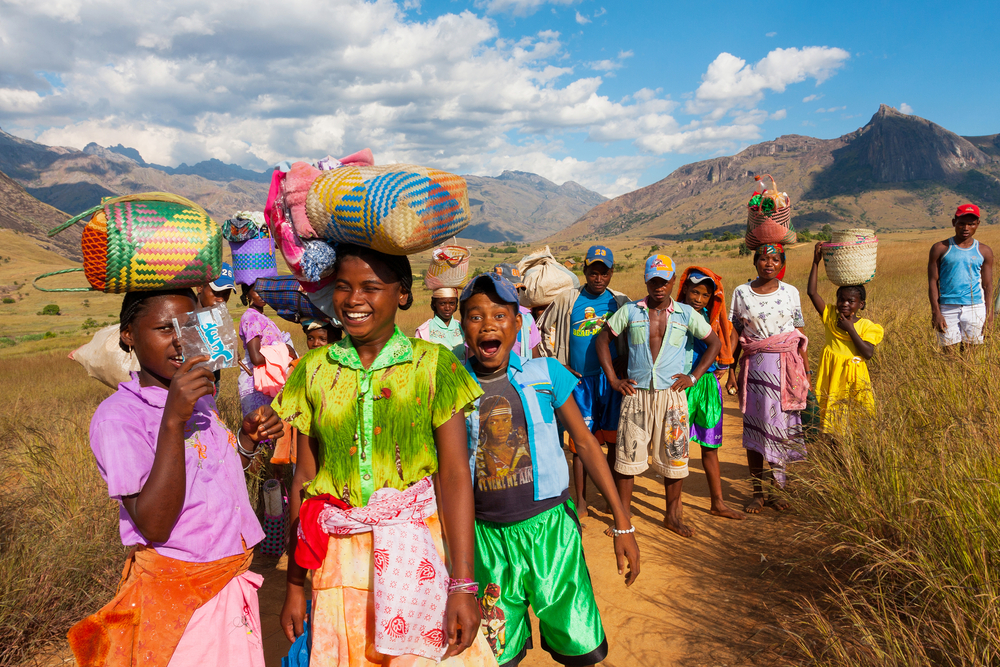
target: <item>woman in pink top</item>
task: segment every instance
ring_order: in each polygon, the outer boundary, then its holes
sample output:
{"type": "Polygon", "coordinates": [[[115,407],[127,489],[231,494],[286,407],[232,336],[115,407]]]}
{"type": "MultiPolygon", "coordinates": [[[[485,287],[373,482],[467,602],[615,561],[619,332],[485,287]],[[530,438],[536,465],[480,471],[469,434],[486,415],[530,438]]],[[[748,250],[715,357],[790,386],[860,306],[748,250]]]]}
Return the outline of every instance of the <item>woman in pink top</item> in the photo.
{"type": "Polygon", "coordinates": [[[205,356],[184,359],[171,319],[196,308],[194,293],[189,289],[127,293],[122,306],[120,346],[137,357],[141,370],[99,406],[90,424],[90,444],[111,497],[120,501],[120,531],[123,544],[132,547],[116,597],[108,605],[70,629],[69,640],[79,664],[127,665],[137,655],[149,666],[232,665],[264,666],[257,595],[262,578],[248,570],[254,547],[264,536],[248,498],[243,471],[257,455],[260,441],[281,436],[282,425],[269,405],[246,415],[237,436],[230,432],[215,409],[213,373],[196,365],[209,359],[205,356]]]}
{"type": "Polygon", "coordinates": [[[265,365],[266,361],[261,349],[268,346],[279,345],[286,345],[292,360],[297,357],[294,349],[290,344],[290,339],[263,312],[265,303],[253,286],[243,284],[242,289],[241,302],[248,307],[240,320],[238,332],[245,351],[243,363],[244,367],[239,377],[238,388],[243,416],[264,405],[269,405],[274,397],[256,389],[254,383],[253,368],[265,365]]]}

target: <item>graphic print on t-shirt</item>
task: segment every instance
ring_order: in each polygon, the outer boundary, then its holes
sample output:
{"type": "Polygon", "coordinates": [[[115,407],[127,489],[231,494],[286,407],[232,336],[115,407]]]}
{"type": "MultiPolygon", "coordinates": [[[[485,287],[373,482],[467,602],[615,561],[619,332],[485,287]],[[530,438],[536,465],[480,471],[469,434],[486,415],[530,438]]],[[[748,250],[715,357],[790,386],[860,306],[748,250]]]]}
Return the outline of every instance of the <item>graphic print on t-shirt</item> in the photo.
{"type": "MultiPolygon", "coordinates": [[[[598,296],[594,296],[584,289],[576,299],[570,315],[570,367],[582,375],[595,375],[602,372],[594,345],[596,337],[608,319],[619,308],[613,294],[609,290],[598,296]]],[[[617,355],[616,347],[611,346],[613,360],[617,355]]]]}
{"type": "Polygon", "coordinates": [[[532,483],[533,479],[532,465],[522,408],[518,405],[519,419],[515,421],[514,412],[510,400],[502,395],[491,395],[482,400],[480,406],[480,434],[476,462],[477,487],[481,491],[498,491],[532,483]]]}

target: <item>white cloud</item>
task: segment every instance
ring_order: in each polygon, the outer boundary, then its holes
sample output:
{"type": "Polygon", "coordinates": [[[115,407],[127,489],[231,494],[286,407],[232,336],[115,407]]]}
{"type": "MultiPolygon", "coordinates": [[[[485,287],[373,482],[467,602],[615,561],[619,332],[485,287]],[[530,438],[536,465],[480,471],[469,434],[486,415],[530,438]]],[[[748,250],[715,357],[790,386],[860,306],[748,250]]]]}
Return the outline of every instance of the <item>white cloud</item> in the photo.
{"type": "Polygon", "coordinates": [[[601,8],[593,14],[594,18],[597,18],[607,14],[607,10],[603,7],[599,7],[601,8]]]}
{"type": "Polygon", "coordinates": [[[504,13],[516,16],[527,16],[533,14],[545,5],[550,4],[560,6],[569,6],[581,0],[475,0],[474,5],[478,8],[486,10],[489,14],[499,14],[504,13]]]}
{"type": "Polygon", "coordinates": [[[840,107],[822,108],[815,109],[815,113],[832,113],[845,110],[848,107],[844,106],[838,106],[840,107]]]}
{"type": "Polygon", "coordinates": [[[776,32],[767,32],[765,36],[769,38],[771,38],[775,37],[778,33],[776,32]]]}
{"type": "Polygon", "coordinates": [[[591,19],[590,19],[583,15],[578,11],[577,11],[575,15],[575,19],[578,24],[583,25],[591,23],[591,19]]]}
{"type": "Polygon", "coordinates": [[[913,108],[908,104],[904,102],[900,104],[899,110],[903,113],[911,116],[914,112],[913,108]]]}
{"type": "Polygon", "coordinates": [[[807,103],[821,99],[825,95],[819,94],[811,94],[811,95],[804,97],[802,101],[803,103],[807,103]]]}
{"type": "Polygon", "coordinates": [[[764,97],[765,91],[783,92],[788,85],[811,78],[820,84],[835,73],[851,55],[841,48],[821,47],[805,47],[801,48],[775,49],[755,64],[749,66],[746,61],[728,53],[722,53],[710,64],[694,97],[687,105],[687,112],[695,114],[711,113],[714,118],[719,119],[729,110],[736,107],[752,107],[764,97]]]}
{"type": "MultiPolygon", "coordinates": [[[[670,152],[699,153],[733,150],[761,137],[761,124],[787,117],[784,109],[769,114],[757,105],[766,93],[809,78],[822,81],[840,66],[839,50],[816,47],[773,51],[754,66],[726,53],[708,65],[700,86],[685,106],[650,86],[616,99],[605,93],[605,82],[634,52],[621,50],[614,58],[589,63],[572,59],[558,33],[549,30],[512,38],[501,36],[496,20],[471,10],[431,17],[407,15],[417,0],[352,0],[216,3],[199,0],[149,0],[139,9],[127,0],[0,0],[6,3],[0,29],[0,124],[8,131],[49,144],[81,147],[89,143],[134,146],[147,161],[169,165],[214,158],[259,170],[281,160],[343,155],[369,145],[380,163],[409,160],[461,173],[494,174],[510,167],[535,172],[559,183],[568,178],[608,195],[634,188],[644,170],[670,152]],[[627,156],[581,160],[566,151],[566,142],[585,140],[602,144],[628,142],[627,156]]],[[[547,5],[570,5],[572,0],[481,0],[483,9],[513,13],[547,5]]]]}
{"type": "Polygon", "coordinates": [[[596,71],[611,72],[624,66],[624,60],[633,56],[633,51],[620,51],[615,59],[607,59],[586,63],[589,68],[596,71]]]}

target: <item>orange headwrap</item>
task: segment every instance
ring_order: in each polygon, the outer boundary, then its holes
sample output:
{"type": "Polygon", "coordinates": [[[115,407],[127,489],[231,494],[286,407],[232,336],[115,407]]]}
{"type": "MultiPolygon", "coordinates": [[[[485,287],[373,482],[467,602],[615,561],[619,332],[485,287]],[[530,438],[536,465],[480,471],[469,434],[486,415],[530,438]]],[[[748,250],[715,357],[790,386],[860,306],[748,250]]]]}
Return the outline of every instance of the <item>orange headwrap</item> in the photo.
{"type": "Polygon", "coordinates": [[[713,330],[718,336],[721,342],[721,350],[716,360],[718,364],[728,366],[734,362],[731,342],[732,323],[728,320],[728,312],[725,306],[725,294],[722,279],[719,275],[704,267],[692,266],[685,269],[678,283],[681,290],[692,272],[699,272],[709,277],[715,282],[716,289],[710,300],[708,308],[709,314],[708,320],[713,330]]]}

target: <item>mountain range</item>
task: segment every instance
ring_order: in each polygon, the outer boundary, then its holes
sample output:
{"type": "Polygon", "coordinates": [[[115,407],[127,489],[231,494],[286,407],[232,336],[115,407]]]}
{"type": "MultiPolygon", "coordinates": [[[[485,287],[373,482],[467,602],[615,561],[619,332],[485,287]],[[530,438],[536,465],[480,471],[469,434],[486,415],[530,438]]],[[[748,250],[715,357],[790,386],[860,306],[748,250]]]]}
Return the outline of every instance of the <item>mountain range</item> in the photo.
{"type": "Polygon", "coordinates": [[[985,207],[984,223],[1000,223],[1000,135],[962,137],[920,117],[906,114],[882,104],[869,123],[855,132],[827,140],[792,134],[748,147],[736,155],[684,165],[660,181],[595,206],[572,225],[556,234],[554,240],[596,239],[619,235],[672,240],[688,239],[728,231],[741,235],[745,228],[746,203],[754,189],[756,175],[771,174],[780,191],[787,192],[792,202],[792,224],[796,229],[817,231],[824,226],[901,229],[949,226],[956,205],[970,200],[985,207]]]}
{"type": "MultiPolygon", "coordinates": [[[[72,215],[99,203],[101,197],[148,191],[167,191],[185,196],[200,204],[217,220],[223,220],[239,209],[259,210],[263,208],[269,188],[270,173],[256,172],[215,159],[172,167],[147,163],[136,149],[120,145],[105,147],[90,142],[83,150],[48,146],[13,136],[0,130],[0,170],[18,183],[38,200],[72,215]]],[[[550,235],[570,224],[606,198],[573,182],[558,185],[538,175],[520,171],[505,171],[498,177],[466,176],[474,221],[462,236],[486,242],[533,241],[550,235]]]]}

